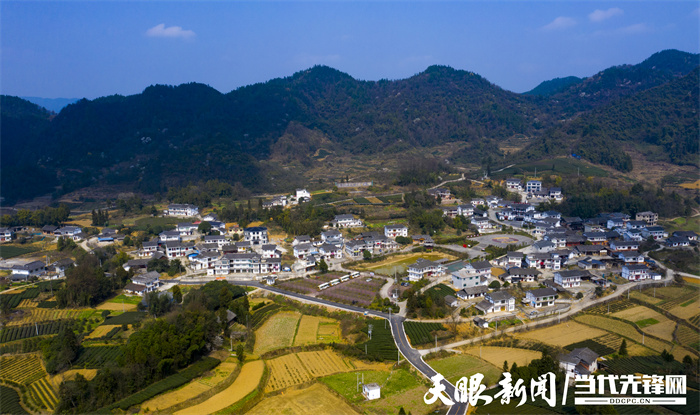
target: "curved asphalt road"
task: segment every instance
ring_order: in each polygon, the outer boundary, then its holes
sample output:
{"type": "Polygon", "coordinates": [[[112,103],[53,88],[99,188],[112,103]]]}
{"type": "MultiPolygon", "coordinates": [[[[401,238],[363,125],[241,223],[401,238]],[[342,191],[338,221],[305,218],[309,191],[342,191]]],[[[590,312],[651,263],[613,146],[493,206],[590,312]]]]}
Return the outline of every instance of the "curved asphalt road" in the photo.
{"type": "MultiPolygon", "coordinates": [[[[256,281],[251,280],[249,281],[228,281],[230,284],[255,287],[286,296],[300,299],[318,304],[330,306],[348,311],[361,313],[389,320],[394,340],[401,353],[416,369],[429,379],[438,373],[424,361],[419,351],[413,348],[408,341],[403,324],[405,318],[401,316],[393,315],[373,310],[369,310],[359,307],[342,304],[301,294],[294,293],[270,286],[262,284],[256,281]]],[[[452,405],[447,413],[449,415],[462,415],[466,414],[468,407],[468,403],[456,403],[452,405]]],[[[445,392],[450,399],[454,401],[455,386],[444,379],[441,383],[445,386],[445,392]]],[[[181,281],[179,283],[184,284],[199,285],[203,282],[187,281],[181,281]]]]}

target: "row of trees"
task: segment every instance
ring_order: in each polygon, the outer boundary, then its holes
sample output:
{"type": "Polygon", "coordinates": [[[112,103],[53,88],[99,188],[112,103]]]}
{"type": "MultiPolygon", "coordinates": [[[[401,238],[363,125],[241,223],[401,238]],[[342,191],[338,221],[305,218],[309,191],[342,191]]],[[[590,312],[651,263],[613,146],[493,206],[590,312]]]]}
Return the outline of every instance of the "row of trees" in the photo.
{"type": "Polygon", "coordinates": [[[56,207],[47,207],[34,211],[24,209],[18,210],[14,215],[3,215],[0,219],[0,225],[5,227],[10,226],[30,226],[41,227],[47,225],[61,225],[67,221],[70,215],[70,210],[66,204],[61,204],[56,207]]]}

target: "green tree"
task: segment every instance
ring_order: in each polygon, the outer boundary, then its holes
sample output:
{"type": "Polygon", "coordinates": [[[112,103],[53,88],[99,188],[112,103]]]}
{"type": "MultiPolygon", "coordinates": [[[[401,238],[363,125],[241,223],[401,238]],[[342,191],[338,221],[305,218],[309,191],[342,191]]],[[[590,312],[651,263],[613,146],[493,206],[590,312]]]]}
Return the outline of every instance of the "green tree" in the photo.
{"type": "Polygon", "coordinates": [[[180,288],[179,285],[175,285],[172,290],[173,296],[174,301],[179,304],[180,303],[182,302],[182,298],[183,296],[180,288]]]}
{"type": "Polygon", "coordinates": [[[246,357],[245,354],[244,345],[242,344],[238,344],[236,348],[236,356],[239,362],[242,363],[244,362],[246,357]]]}
{"type": "Polygon", "coordinates": [[[203,221],[199,224],[198,229],[198,230],[201,234],[205,235],[212,231],[211,230],[212,228],[211,223],[204,221],[203,221]]]}
{"type": "Polygon", "coordinates": [[[494,290],[498,290],[500,289],[501,285],[498,281],[493,281],[487,286],[490,288],[494,290]]]}
{"type": "Polygon", "coordinates": [[[326,263],[324,259],[321,259],[318,264],[318,268],[321,273],[324,274],[328,272],[329,267],[327,263],[326,263]]]}
{"type": "Polygon", "coordinates": [[[366,260],[370,260],[372,257],[372,255],[370,251],[368,250],[364,250],[363,253],[363,259],[366,260]]]}
{"type": "Polygon", "coordinates": [[[626,339],[623,339],[619,349],[618,354],[621,356],[626,356],[628,355],[627,344],[626,339]]]}

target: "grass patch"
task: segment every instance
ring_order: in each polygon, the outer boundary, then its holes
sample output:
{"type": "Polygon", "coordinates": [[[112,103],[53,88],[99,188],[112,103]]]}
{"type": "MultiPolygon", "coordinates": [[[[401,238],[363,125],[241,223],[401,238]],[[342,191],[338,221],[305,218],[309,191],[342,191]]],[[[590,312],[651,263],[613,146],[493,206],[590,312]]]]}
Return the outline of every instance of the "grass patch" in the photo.
{"type": "Polygon", "coordinates": [[[485,376],[483,384],[492,385],[498,382],[499,378],[503,371],[495,366],[474,356],[463,354],[460,355],[454,355],[446,358],[431,360],[429,363],[437,372],[442,374],[446,379],[454,384],[463,376],[470,376],[477,373],[481,373],[485,376]]]}
{"type": "Polygon", "coordinates": [[[634,322],[641,328],[642,328],[659,323],[659,321],[653,318],[649,318],[641,320],[634,322]]]}
{"type": "Polygon", "coordinates": [[[126,312],[116,316],[108,316],[102,324],[105,325],[112,325],[133,324],[141,320],[146,317],[146,313],[137,311],[135,312],[126,312]]]}
{"type": "Polygon", "coordinates": [[[679,305],[682,307],[686,307],[695,302],[697,300],[695,299],[691,299],[679,305]]]}
{"type": "MultiPolygon", "coordinates": [[[[360,377],[364,376],[364,380],[365,384],[372,383],[377,383],[382,386],[381,391],[382,397],[393,395],[421,385],[414,376],[404,369],[400,369],[392,372],[374,371],[362,371],[360,377]]],[[[320,378],[320,381],[352,403],[356,403],[364,401],[361,390],[357,391],[356,380],[358,375],[353,372],[346,372],[320,378]]]]}
{"type": "Polygon", "coordinates": [[[134,305],[138,305],[143,299],[142,297],[136,296],[131,296],[123,295],[123,294],[108,300],[108,302],[117,303],[121,303],[134,305]]]}

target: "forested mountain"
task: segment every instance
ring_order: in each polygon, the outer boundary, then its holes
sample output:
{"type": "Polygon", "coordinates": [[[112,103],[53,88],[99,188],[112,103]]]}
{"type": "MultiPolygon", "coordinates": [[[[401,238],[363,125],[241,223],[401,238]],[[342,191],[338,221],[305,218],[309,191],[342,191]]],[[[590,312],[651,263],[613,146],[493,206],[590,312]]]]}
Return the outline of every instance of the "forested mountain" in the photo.
{"type": "Polygon", "coordinates": [[[567,77],[561,78],[556,78],[543,82],[533,89],[524,93],[529,95],[546,96],[551,96],[558,93],[563,91],[575,84],[577,84],[583,81],[583,79],[575,76],[571,76],[567,77]]]}
{"type": "Polygon", "coordinates": [[[648,160],[656,160],[678,164],[698,165],[698,138],[700,134],[698,123],[698,115],[700,111],[700,67],[696,67],[693,71],[683,77],[617,101],[609,105],[596,109],[545,133],[542,138],[523,153],[533,160],[546,155],[566,154],[571,151],[593,162],[609,165],[623,171],[629,171],[632,167],[630,157],[622,149],[622,145],[635,146],[644,153],[648,160]]]}
{"type": "MultiPolygon", "coordinates": [[[[245,87],[223,94],[208,86],[195,83],[172,86],[157,85],[146,88],[141,94],[82,100],[67,106],[56,116],[16,97],[2,97],[2,194],[7,202],[46,193],[58,184],[62,193],[93,184],[126,184],[146,194],[165,190],[170,186],[213,179],[242,184],[254,191],[275,190],[259,161],[271,159],[284,162],[290,155],[297,159],[326,145],[338,153],[391,155],[413,148],[429,147],[449,142],[466,143],[454,159],[474,163],[489,155],[496,155],[500,141],[518,134],[536,139],[581,141],[591,133],[575,130],[591,124],[602,125],[598,140],[617,126],[602,121],[608,108],[619,116],[634,115],[634,110],[615,109],[619,98],[665,83],[688,71],[698,56],[676,51],[663,51],[636,66],[611,68],[585,80],[554,81],[542,84],[538,94],[517,94],[501,89],[475,73],[435,65],[410,78],[396,81],[360,81],[332,68],[319,66],[282,78],[245,87]],[[581,118],[565,124],[566,132],[559,123],[564,113],[575,110],[581,118]],[[585,90],[596,104],[579,100],[585,90]],[[586,114],[597,120],[584,125],[586,114]],[[596,110],[583,111],[586,105],[596,110]]],[[[676,104],[681,114],[687,114],[688,100],[676,95],[683,92],[683,87],[674,87],[664,95],[667,106],[650,106],[648,117],[663,119],[669,137],[689,131],[685,117],[664,112],[676,104]]],[[[591,156],[591,160],[625,169],[624,162],[591,156]]],[[[669,145],[669,150],[694,150],[686,145],[669,145]]],[[[616,140],[639,139],[618,133],[616,140]]],[[[672,162],[687,162],[687,158],[670,156],[672,162]]],[[[545,151],[531,146],[529,156],[545,151]]],[[[558,141],[559,151],[572,145],[558,141]]]]}
{"type": "Polygon", "coordinates": [[[594,75],[572,84],[562,91],[549,96],[554,108],[560,110],[563,116],[572,116],[579,112],[589,110],[612,102],[617,99],[650,89],[687,74],[700,64],[700,55],[683,52],[676,50],[665,50],[654,54],[644,61],[636,65],[624,65],[608,68],[594,75]]]}

